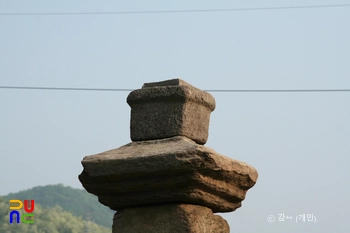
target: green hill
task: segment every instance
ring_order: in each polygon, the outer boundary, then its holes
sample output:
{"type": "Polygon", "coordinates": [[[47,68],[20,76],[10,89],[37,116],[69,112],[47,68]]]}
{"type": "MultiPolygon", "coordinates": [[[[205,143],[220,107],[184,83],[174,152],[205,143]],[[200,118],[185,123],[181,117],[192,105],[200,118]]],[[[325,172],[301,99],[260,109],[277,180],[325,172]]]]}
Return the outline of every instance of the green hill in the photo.
{"type": "Polygon", "coordinates": [[[58,206],[64,211],[72,212],[70,213],[85,220],[94,222],[99,225],[111,228],[115,211],[110,210],[109,208],[99,203],[96,196],[93,195],[84,190],[76,189],[70,187],[66,187],[61,184],[56,185],[40,186],[27,190],[9,194],[3,197],[7,200],[13,199],[26,200],[35,200],[35,204],[39,204],[44,208],[52,208],[58,206]]]}
{"type": "MultiPolygon", "coordinates": [[[[86,221],[79,217],[74,216],[73,214],[67,211],[64,211],[61,207],[57,206],[52,208],[43,208],[39,205],[35,205],[34,216],[34,224],[15,223],[9,224],[9,215],[10,211],[9,206],[9,201],[1,197],[0,198],[0,232],[3,233],[83,233],[87,232],[96,233],[110,233],[111,229],[97,225],[97,224],[90,221],[86,221]]],[[[22,215],[25,212],[21,210],[19,211],[22,215]]]]}

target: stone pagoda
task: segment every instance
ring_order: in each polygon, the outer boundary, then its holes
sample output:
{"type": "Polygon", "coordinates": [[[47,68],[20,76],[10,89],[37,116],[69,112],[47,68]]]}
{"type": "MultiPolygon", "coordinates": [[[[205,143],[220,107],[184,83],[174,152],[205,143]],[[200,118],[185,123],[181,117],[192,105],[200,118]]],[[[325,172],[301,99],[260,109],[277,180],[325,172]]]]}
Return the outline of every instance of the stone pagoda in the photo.
{"type": "Polygon", "coordinates": [[[131,108],[131,114],[130,133],[132,142],[116,149],[85,157],[82,162],[84,169],[79,178],[85,189],[98,197],[99,202],[118,212],[114,215],[112,233],[229,233],[229,227],[226,221],[220,216],[213,213],[220,212],[231,212],[240,207],[248,189],[254,186],[257,180],[258,174],[254,168],[247,164],[222,155],[203,145],[207,142],[210,114],[215,108],[215,100],[210,94],[195,87],[180,79],[173,79],[164,81],[144,84],[141,89],[133,90],[126,99],[131,108]]]}

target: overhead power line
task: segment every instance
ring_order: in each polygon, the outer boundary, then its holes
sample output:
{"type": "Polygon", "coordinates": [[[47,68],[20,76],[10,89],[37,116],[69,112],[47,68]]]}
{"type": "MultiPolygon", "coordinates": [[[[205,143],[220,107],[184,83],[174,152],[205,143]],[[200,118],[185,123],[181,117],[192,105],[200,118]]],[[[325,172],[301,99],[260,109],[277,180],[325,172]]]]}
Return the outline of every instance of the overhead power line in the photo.
{"type": "Polygon", "coordinates": [[[119,89],[101,88],[75,88],[57,87],[33,87],[15,86],[0,86],[0,89],[19,89],[38,90],[49,90],[68,91],[131,91],[134,89],[119,89]]]}
{"type": "Polygon", "coordinates": [[[211,92],[350,92],[350,89],[290,89],[280,90],[277,89],[273,90],[206,90],[204,91],[211,92]]]}
{"type": "MultiPolygon", "coordinates": [[[[34,87],[14,86],[0,86],[0,89],[17,89],[38,90],[46,90],[67,91],[112,91],[117,92],[128,91],[132,91],[135,89],[123,89],[117,88],[119,89],[111,88],[78,88],[56,87],[34,87]]],[[[280,89],[260,90],[241,90],[227,89],[225,90],[213,89],[211,90],[206,90],[204,91],[211,92],[350,92],[350,89],[284,89],[278,90],[280,89]]]]}
{"type": "Polygon", "coordinates": [[[349,7],[350,4],[333,4],[331,5],[317,5],[301,6],[267,7],[243,8],[218,9],[203,9],[181,10],[163,10],[155,11],[157,10],[151,11],[124,11],[102,12],[57,12],[27,13],[0,13],[0,16],[49,16],[80,15],[111,15],[134,14],[156,14],[179,13],[194,13],[217,12],[222,12],[245,11],[252,11],[275,10],[298,9],[321,8],[349,7]]]}

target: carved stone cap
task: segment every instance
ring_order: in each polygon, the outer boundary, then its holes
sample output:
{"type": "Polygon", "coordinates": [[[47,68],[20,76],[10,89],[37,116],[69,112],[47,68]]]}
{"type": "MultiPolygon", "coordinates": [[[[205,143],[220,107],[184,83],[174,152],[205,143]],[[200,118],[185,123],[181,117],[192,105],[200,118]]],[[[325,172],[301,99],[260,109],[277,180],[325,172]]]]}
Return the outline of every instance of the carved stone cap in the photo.
{"type": "Polygon", "coordinates": [[[215,100],[210,94],[191,85],[180,79],[174,79],[159,82],[145,83],[142,88],[132,91],[126,99],[131,108],[131,115],[130,132],[132,141],[152,140],[172,137],[177,136],[185,136],[200,144],[205,144],[208,138],[208,134],[210,114],[215,108],[215,100]]]}
{"type": "Polygon", "coordinates": [[[131,106],[134,104],[145,102],[154,101],[168,100],[189,101],[197,103],[205,106],[212,111],[215,109],[215,100],[212,95],[193,86],[181,79],[172,79],[158,82],[154,82],[146,83],[139,89],[132,91],[127,98],[127,103],[131,106]]]}

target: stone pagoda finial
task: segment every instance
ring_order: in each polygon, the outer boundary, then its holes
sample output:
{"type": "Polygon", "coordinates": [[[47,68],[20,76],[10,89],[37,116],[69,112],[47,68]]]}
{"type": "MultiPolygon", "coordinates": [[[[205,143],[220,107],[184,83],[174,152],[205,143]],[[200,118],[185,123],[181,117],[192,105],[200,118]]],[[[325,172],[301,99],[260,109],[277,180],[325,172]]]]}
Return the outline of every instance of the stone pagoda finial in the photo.
{"type": "Polygon", "coordinates": [[[200,90],[180,79],[173,79],[165,81],[150,83],[145,83],[141,89],[135,90],[130,93],[127,99],[128,104],[131,106],[131,123],[130,128],[132,141],[136,141],[160,139],[178,136],[184,136],[200,144],[204,144],[207,142],[210,113],[215,109],[215,99],[208,93],[200,90]]]}
{"type": "Polygon", "coordinates": [[[226,221],[212,212],[230,212],[240,207],[248,189],[254,186],[258,176],[257,171],[247,164],[221,155],[203,145],[207,142],[210,113],[215,109],[215,100],[211,95],[194,87],[180,79],[175,79],[166,81],[144,84],[142,88],[131,92],[126,100],[131,107],[131,123],[130,128],[132,142],[119,148],[94,155],[85,157],[82,162],[84,169],[79,178],[85,189],[89,192],[97,195],[101,203],[117,211],[114,218],[113,233],[162,233],[166,232],[193,233],[229,233],[229,227],[226,221]]]}

